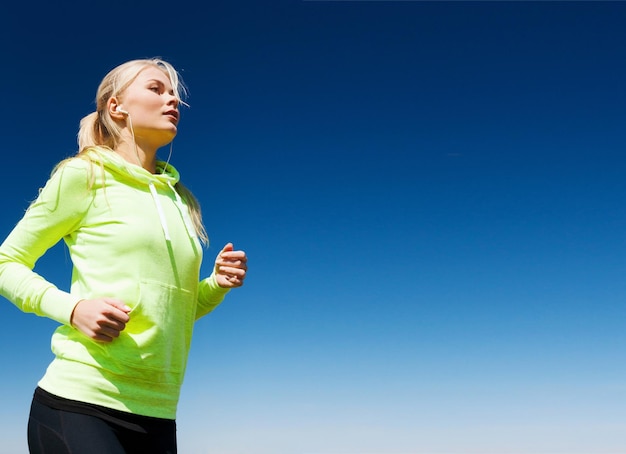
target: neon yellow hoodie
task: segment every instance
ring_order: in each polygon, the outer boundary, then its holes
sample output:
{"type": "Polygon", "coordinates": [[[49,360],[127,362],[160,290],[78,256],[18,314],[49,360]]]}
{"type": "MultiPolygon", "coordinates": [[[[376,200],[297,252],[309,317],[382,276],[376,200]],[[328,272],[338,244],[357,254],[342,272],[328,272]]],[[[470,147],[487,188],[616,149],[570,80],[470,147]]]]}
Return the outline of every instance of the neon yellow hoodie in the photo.
{"type": "Polygon", "coordinates": [[[0,247],[0,293],[22,310],[51,318],[63,324],[53,333],[51,345],[55,357],[38,385],[47,391],[62,397],[147,416],[174,419],[184,374],[195,320],[210,312],[221,302],[228,290],[219,287],[213,275],[203,280],[199,279],[202,251],[185,204],[173,188],[180,176],[174,167],[159,162],[157,175],[127,162],[116,153],[103,148],[93,148],[83,157],[71,158],[55,172],[17,225],[0,247]],[[129,322],[118,338],[109,343],[96,342],[70,326],[70,318],[77,301],[98,297],[117,297],[132,308],[129,322]],[[73,264],[71,292],[64,292],[32,271],[37,260],[62,238],[67,244],[73,264]]]}

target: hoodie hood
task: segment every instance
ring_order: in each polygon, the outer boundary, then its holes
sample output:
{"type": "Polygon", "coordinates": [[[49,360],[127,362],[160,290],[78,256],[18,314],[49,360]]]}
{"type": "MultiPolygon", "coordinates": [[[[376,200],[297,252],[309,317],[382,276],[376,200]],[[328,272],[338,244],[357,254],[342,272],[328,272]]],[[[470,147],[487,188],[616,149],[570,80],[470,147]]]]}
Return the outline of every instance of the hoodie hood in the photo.
{"type": "Polygon", "coordinates": [[[157,173],[153,174],[137,164],[130,163],[117,153],[107,148],[99,147],[91,147],[84,154],[91,161],[99,164],[103,166],[112,173],[124,180],[133,180],[136,184],[148,186],[151,183],[157,187],[172,186],[179,182],[180,178],[179,172],[171,165],[161,161],[156,162],[157,173]]]}
{"type": "Polygon", "coordinates": [[[91,147],[83,155],[92,162],[100,165],[110,172],[118,179],[130,185],[149,189],[158,214],[166,241],[171,241],[167,221],[159,197],[159,191],[165,191],[174,196],[177,208],[186,228],[188,236],[192,239],[197,238],[196,232],[190,217],[187,206],[174,187],[180,180],[179,172],[170,164],[163,161],[157,161],[156,166],[157,173],[153,174],[140,166],[129,162],[113,150],[101,147],[91,147]]]}

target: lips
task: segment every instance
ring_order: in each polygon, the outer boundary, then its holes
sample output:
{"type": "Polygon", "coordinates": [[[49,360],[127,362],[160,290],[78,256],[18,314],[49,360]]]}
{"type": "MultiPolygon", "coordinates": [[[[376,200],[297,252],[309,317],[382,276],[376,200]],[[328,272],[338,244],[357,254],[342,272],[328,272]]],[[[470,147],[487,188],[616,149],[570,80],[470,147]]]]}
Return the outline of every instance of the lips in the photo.
{"type": "Polygon", "coordinates": [[[179,119],[179,112],[175,110],[166,111],[164,115],[166,115],[174,117],[176,120],[177,122],[179,119]]]}

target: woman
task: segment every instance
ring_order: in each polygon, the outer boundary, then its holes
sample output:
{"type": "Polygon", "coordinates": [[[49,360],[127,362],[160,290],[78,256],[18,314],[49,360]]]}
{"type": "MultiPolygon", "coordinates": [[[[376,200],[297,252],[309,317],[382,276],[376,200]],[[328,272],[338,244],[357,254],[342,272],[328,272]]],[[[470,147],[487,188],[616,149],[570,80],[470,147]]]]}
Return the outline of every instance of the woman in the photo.
{"type": "Polygon", "coordinates": [[[176,409],[188,354],[194,321],[215,309],[230,289],[241,286],[246,275],[246,254],[227,244],[218,255],[211,277],[199,279],[203,243],[207,240],[198,204],[192,194],[180,184],[178,171],[168,163],[157,160],[156,150],[172,142],[178,130],[180,97],[186,93],[174,67],[159,59],[127,61],[107,74],[97,90],[96,111],[81,120],[78,155],[61,162],[21,220],[0,247],[0,293],[24,311],[51,318],[62,324],[52,336],[52,349],[55,356],[35,391],[28,427],[30,453],[176,453],[176,409]],[[64,292],[32,271],[38,258],[62,238],[67,245],[74,265],[70,293],[64,292]]]}

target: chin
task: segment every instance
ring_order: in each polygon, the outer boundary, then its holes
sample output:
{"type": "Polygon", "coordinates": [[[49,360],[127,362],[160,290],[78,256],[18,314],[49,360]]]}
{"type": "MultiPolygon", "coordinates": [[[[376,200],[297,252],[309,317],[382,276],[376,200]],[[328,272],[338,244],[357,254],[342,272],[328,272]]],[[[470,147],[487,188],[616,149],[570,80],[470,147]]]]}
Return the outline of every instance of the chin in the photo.
{"type": "Polygon", "coordinates": [[[164,145],[166,145],[173,141],[177,134],[177,131],[175,127],[174,130],[166,131],[163,132],[162,137],[164,141],[164,145]]]}

